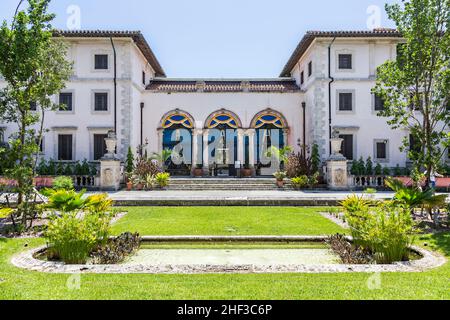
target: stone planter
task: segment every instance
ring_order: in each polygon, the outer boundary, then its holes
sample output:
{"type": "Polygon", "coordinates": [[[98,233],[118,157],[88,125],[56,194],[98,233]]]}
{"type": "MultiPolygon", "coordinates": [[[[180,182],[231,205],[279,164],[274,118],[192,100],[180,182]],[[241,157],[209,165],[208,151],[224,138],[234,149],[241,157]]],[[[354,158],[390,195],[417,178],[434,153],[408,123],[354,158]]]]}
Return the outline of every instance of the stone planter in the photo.
{"type": "Polygon", "coordinates": [[[203,169],[201,168],[195,168],[193,171],[194,178],[195,177],[202,177],[203,175],[203,169]]]}

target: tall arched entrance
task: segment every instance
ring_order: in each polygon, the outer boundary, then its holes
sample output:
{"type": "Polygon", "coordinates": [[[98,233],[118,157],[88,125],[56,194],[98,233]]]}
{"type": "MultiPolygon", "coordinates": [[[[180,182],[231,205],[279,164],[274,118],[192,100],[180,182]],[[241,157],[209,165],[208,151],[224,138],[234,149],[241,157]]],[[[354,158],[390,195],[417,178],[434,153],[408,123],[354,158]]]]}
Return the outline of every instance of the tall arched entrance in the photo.
{"type": "Polygon", "coordinates": [[[170,158],[165,163],[168,172],[173,176],[189,176],[191,172],[192,160],[192,135],[194,127],[194,120],[188,113],[178,110],[174,111],[170,112],[164,116],[161,122],[162,146],[162,150],[168,150],[172,151],[170,158]]]}
{"type": "Polygon", "coordinates": [[[209,116],[205,123],[205,129],[208,136],[207,141],[207,145],[203,144],[204,156],[204,162],[207,158],[208,167],[209,171],[212,176],[221,177],[236,176],[237,172],[236,171],[235,165],[238,158],[238,134],[237,130],[241,127],[241,123],[238,117],[232,112],[225,110],[220,110],[209,116]]]}
{"type": "Polygon", "coordinates": [[[287,138],[288,128],[287,122],[283,116],[280,113],[270,109],[268,109],[261,112],[255,116],[250,126],[255,129],[255,145],[256,165],[255,167],[257,176],[271,176],[276,171],[280,169],[280,164],[271,155],[270,151],[272,147],[282,148],[288,144],[287,138]]]}

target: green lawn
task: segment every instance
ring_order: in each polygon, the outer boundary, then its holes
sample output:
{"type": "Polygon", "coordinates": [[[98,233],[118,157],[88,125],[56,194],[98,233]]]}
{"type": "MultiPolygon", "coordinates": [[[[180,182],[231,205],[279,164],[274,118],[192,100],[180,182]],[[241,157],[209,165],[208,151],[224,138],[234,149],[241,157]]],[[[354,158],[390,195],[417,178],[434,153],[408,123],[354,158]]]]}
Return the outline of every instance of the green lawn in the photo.
{"type": "MultiPolygon", "coordinates": [[[[449,285],[450,277],[450,263],[435,270],[419,273],[381,273],[381,287],[372,291],[369,287],[371,274],[272,274],[166,275],[99,275],[91,274],[81,275],[79,289],[71,289],[67,285],[68,281],[73,287],[74,277],[69,275],[32,272],[16,268],[9,263],[12,255],[44,243],[42,239],[25,240],[21,239],[10,240],[0,239],[0,300],[7,299],[450,299],[449,285]]],[[[114,228],[117,233],[125,230],[138,231],[144,234],[320,234],[341,230],[314,214],[315,209],[301,208],[204,208],[200,209],[168,208],[132,208],[129,215],[114,228]],[[239,232],[229,233],[224,228],[229,226],[233,216],[238,220],[230,224],[237,228],[239,232]],[[212,217],[209,225],[205,216],[208,211],[212,217]],[[195,226],[189,219],[195,219],[199,226],[195,226]],[[173,221],[178,214],[181,221],[173,221]],[[266,220],[266,226],[260,222],[266,220]],[[167,215],[167,221],[162,217],[167,215]]],[[[450,233],[422,236],[416,243],[423,246],[426,242],[428,248],[439,251],[450,258],[450,233]]]]}
{"type": "Polygon", "coordinates": [[[274,207],[138,207],[122,209],[130,212],[114,226],[113,232],[117,234],[125,231],[138,232],[142,235],[262,235],[327,235],[345,231],[340,227],[316,213],[320,211],[325,211],[325,208],[274,207]]]}

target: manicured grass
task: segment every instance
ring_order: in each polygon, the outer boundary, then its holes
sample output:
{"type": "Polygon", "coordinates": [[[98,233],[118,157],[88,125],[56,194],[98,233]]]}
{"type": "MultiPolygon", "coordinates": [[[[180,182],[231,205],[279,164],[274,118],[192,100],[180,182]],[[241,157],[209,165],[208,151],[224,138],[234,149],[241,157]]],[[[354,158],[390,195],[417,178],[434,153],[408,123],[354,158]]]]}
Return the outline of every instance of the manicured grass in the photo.
{"type": "Polygon", "coordinates": [[[130,212],[113,226],[113,232],[117,234],[125,231],[138,232],[142,235],[264,235],[326,235],[345,232],[342,228],[316,213],[327,209],[323,208],[284,207],[138,207],[122,209],[130,212]]]}
{"type": "MultiPolygon", "coordinates": [[[[0,300],[7,299],[449,299],[450,263],[435,270],[419,273],[383,273],[380,277],[380,289],[370,289],[368,285],[373,274],[266,274],[186,275],[98,275],[92,274],[80,275],[80,289],[71,289],[67,285],[68,281],[73,286],[76,282],[76,277],[68,275],[39,273],[18,269],[11,265],[9,261],[13,255],[19,252],[44,243],[43,239],[25,240],[10,240],[0,239],[0,300]]],[[[426,242],[429,249],[436,249],[450,257],[450,233],[425,236],[416,242],[422,245],[426,242]]]]}

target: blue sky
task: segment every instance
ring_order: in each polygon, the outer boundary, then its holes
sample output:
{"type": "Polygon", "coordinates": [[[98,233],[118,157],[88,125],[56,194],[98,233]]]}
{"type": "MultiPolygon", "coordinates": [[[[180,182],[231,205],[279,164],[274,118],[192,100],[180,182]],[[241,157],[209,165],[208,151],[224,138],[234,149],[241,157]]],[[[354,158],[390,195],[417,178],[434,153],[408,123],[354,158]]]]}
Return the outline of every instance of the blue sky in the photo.
{"type": "MultiPolygon", "coordinates": [[[[67,29],[67,10],[70,5],[77,5],[81,11],[81,29],[98,29],[141,30],[152,48],[169,77],[207,77],[212,78],[277,77],[306,30],[321,30],[368,29],[367,22],[370,15],[366,13],[369,6],[374,5],[381,8],[380,24],[384,27],[392,27],[393,23],[388,20],[383,8],[386,1],[371,0],[188,0],[52,0],[51,11],[57,14],[54,24],[56,28],[67,29]]],[[[0,0],[0,20],[10,19],[19,0],[0,0]]]]}

